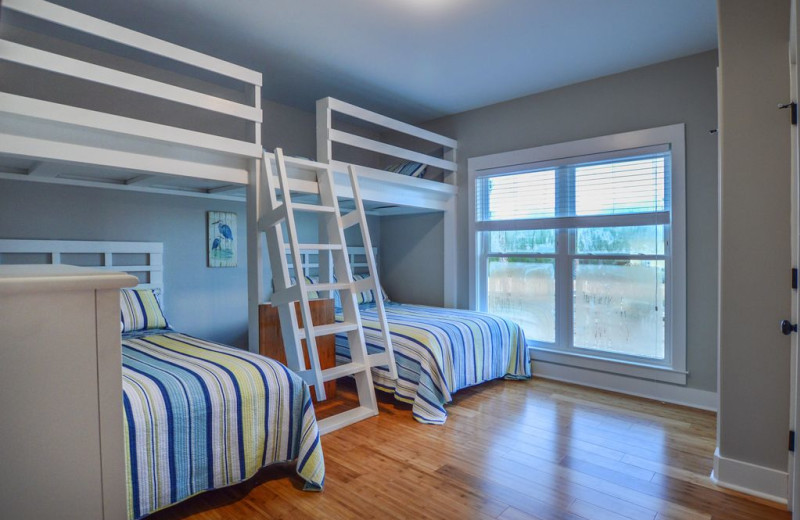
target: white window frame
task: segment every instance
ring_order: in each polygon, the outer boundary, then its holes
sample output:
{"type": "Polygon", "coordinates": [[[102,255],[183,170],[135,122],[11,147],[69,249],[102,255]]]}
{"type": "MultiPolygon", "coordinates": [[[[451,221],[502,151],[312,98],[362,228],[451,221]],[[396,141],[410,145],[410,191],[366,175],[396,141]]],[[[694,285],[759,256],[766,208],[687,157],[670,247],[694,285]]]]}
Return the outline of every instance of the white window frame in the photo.
{"type": "Polygon", "coordinates": [[[476,180],[482,176],[499,173],[506,169],[518,171],[528,165],[535,165],[538,170],[545,165],[570,162],[571,158],[606,153],[609,157],[622,156],[625,152],[667,145],[671,152],[671,221],[668,227],[666,253],[669,258],[667,276],[668,281],[665,340],[666,360],[652,362],[617,358],[612,354],[585,355],[577,352],[548,348],[529,342],[533,361],[553,363],[652,380],[685,385],[688,373],[686,369],[686,235],[685,212],[685,124],[665,126],[476,157],[468,159],[469,258],[469,304],[472,309],[485,309],[485,302],[479,301],[479,284],[484,283],[479,277],[484,275],[476,239],[476,180]]]}

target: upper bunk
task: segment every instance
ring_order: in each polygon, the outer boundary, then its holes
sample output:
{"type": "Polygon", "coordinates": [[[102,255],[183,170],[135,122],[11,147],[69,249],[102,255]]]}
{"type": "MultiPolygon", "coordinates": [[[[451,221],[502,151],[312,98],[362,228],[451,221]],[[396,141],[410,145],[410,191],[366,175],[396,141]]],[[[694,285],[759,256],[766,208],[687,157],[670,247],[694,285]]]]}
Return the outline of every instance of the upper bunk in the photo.
{"type": "MultiPolygon", "coordinates": [[[[41,0],[3,0],[0,15],[0,179],[245,201],[250,180],[256,175],[262,155],[261,73],[41,0]]],[[[371,154],[384,159],[360,161],[358,173],[366,209],[376,215],[429,211],[446,211],[454,207],[456,141],[327,97],[317,103],[317,160],[335,162],[338,195],[343,199],[351,198],[345,163],[333,156],[340,145],[349,148],[341,156],[360,159],[371,154]],[[383,170],[385,157],[415,161],[445,172],[442,181],[411,177],[383,170]],[[440,157],[381,142],[387,133],[398,133],[439,148],[440,157]],[[336,113],[349,117],[345,130],[334,127],[336,113]]],[[[301,182],[311,171],[297,160],[288,173],[301,182]]]]}
{"type": "Polygon", "coordinates": [[[251,164],[261,156],[261,74],[257,72],[40,0],[7,0],[2,3],[0,39],[0,178],[153,192],[214,195],[229,186],[247,185],[251,164]]]}

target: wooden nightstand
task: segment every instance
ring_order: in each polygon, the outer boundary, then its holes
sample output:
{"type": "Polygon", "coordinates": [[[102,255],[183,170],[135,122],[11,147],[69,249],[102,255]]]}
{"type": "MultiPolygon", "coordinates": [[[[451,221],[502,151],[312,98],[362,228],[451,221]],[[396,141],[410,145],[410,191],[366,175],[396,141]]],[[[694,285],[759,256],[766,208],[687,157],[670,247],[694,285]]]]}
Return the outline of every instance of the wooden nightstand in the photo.
{"type": "MultiPolygon", "coordinates": [[[[259,308],[259,350],[260,354],[274,359],[286,365],[286,359],[281,332],[280,321],[277,308],[267,304],[261,304],[259,308]]],[[[313,325],[332,324],[335,320],[333,299],[318,299],[309,301],[313,325]]],[[[335,349],[335,338],[332,334],[316,338],[321,368],[324,369],[336,366],[335,349]]],[[[327,398],[336,397],[336,380],[324,383],[327,398]]],[[[299,303],[296,303],[298,322],[301,328],[303,324],[301,314],[299,310],[299,303]]],[[[307,367],[309,362],[307,353],[305,349],[305,340],[302,340],[307,367]]],[[[312,387],[312,398],[316,403],[316,394],[312,387]]]]}

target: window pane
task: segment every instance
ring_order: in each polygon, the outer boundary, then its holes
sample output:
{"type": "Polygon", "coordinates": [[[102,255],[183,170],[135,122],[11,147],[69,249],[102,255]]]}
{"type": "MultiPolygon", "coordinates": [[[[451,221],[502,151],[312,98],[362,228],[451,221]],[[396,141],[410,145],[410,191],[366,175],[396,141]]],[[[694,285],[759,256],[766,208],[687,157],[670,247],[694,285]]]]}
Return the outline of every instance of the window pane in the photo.
{"type": "Polygon", "coordinates": [[[556,208],[555,195],[555,183],[556,173],[554,169],[478,178],[477,183],[476,215],[479,221],[510,220],[554,217],[556,208]]]}
{"type": "Polygon", "coordinates": [[[487,262],[488,279],[487,284],[487,311],[516,321],[523,328],[527,339],[551,343],[555,342],[555,260],[551,258],[505,258],[488,257],[487,262]]]}
{"type": "Polygon", "coordinates": [[[556,234],[555,230],[518,230],[516,231],[499,231],[483,232],[488,236],[489,246],[489,252],[494,253],[554,253],[556,248],[556,234]]]}
{"type": "Polygon", "coordinates": [[[634,160],[609,162],[575,167],[575,214],[580,216],[587,215],[609,215],[661,211],[669,207],[666,202],[665,179],[665,155],[660,155],[649,158],[634,160]]]}
{"type": "Polygon", "coordinates": [[[575,260],[574,265],[574,347],[638,356],[655,359],[665,359],[665,261],[645,261],[575,260]]]}
{"type": "Polygon", "coordinates": [[[576,254],[634,254],[663,255],[665,250],[664,245],[664,238],[665,226],[660,225],[652,226],[619,227],[601,228],[582,228],[576,230],[576,254]]]}

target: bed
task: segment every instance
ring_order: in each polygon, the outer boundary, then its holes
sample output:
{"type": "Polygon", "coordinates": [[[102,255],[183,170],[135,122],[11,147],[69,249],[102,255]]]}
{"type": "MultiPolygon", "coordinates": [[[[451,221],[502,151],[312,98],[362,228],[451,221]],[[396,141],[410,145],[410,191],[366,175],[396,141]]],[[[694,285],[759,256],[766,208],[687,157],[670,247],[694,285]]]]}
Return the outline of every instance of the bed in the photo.
{"type": "MultiPolygon", "coordinates": [[[[452,395],[461,389],[495,379],[527,379],[531,377],[530,359],[523,331],[518,324],[495,315],[475,311],[386,302],[384,304],[397,366],[398,379],[391,379],[387,367],[373,367],[373,376],[375,388],[393,395],[395,399],[412,405],[412,415],[419,422],[429,424],[443,424],[448,416],[444,406],[452,400],[452,395]]],[[[368,349],[371,353],[383,351],[383,341],[373,302],[360,305],[361,318],[368,349]]],[[[336,335],[336,359],[345,362],[350,359],[346,335],[336,335]]]]}
{"type": "MultiPolygon", "coordinates": [[[[429,424],[443,424],[448,416],[444,405],[452,401],[452,395],[459,390],[498,378],[516,380],[529,379],[531,375],[531,363],[523,329],[517,323],[493,314],[467,310],[398,303],[390,301],[385,290],[380,290],[395,356],[398,378],[392,378],[387,367],[372,367],[372,377],[376,389],[393,395],[396,400],[412,405],[412,416],[419,422],[429,424]]],[[[384,342],[375,304],[376,295],[370,290],[358,293],[357,299],[367,347],[370,354],[384,351],[384,342]]],[[[302,256],[301,270],[310,284],[318,283],[316,273],[319,268],[319,257],[306,251],[302,256]]],[[[363,247],[348,247],[351,268],[356,279],[366,273],[367,267],[363,247]]],[[[347,335],[338,333],[335,338],[337,363],[342,364],[350,361],[347,335]]],[[[343,322],[338,292],[333,291],[334,304],[337,310],[336,319],[343,322]]],[[[379,248],[373,248],[374,258],[379,258],[379,248]]]]}
{"type": "Polygon", "coordinates": [[[193,337],[171,329],[163,308],[163,247],[161,243],[133,242],[32,240],[0,240],[0,263],[74,263],[112,271],[125,271],[137,277],[140,283],[135,289],[123,289],[120,293],[118,311],[121,331],[122,401],[104,412],[122,419],[124,462],[128,519],[138,519],[204,491],[232,485],[250,478],[261,468],[271,464],[296,461],[296,471],[307,490],[318,491],[324,486],[325,469],[320,437],[308,386],[295,374],[278,362],[250,352],[193,337]]]}
{"type": "Polygon", "coordinates": [[[305,489],[321,491],[324,481],[324,462],[308,386],[298,376],[276,361],[257,355],[169,330],[135,332],[122,338],[125,463],[127,479],[128,519],[137,519],[204,491],[232,485],[252,477],[259,469],[270,464],[297,460],[297,473],[305,482],[305,489]]]}

